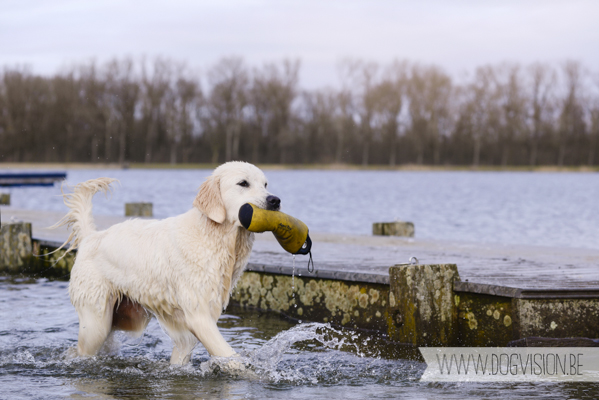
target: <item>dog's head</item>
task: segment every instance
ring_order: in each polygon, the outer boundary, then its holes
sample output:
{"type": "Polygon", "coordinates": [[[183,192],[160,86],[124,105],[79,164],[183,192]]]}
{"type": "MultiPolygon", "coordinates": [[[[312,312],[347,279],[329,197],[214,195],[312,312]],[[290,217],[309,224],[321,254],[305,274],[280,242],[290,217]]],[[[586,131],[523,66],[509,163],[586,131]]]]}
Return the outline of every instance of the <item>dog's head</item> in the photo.
{"type": "Polygon", "coordinates": [[[268,182],[263,172],[255,166],[246,162],[232,161],[224,164],[215,169],[202,185],[193,205],[214,222],[221,224],[227,221],[241,227],[238,217],[239,210],[244,203],[251,203],[264,209],[276,211],[280,209],[280,199],[267,191],[268,182]]]}

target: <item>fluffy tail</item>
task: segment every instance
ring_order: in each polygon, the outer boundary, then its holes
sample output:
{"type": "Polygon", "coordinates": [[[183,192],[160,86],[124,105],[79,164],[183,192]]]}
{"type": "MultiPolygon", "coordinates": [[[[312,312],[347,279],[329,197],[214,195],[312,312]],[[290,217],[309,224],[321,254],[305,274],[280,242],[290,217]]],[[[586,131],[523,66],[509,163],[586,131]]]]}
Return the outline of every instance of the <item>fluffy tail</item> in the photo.
{"type": "Polygon", "coordinates": [[[97,230],[92,215],[92,199],[95,193],[101,191],[105,193],[109,192],[111,188],[110,185],[117,179],[107,178],[99,178],[77,184],[73,189],[73,193],[65,193],[62,186],[61,189],[65,205],[71,209],[60,221],[50,228],[57,228],[66,225],[71,231],[69,238],[56,251],[63,249],[70,241],[70,246],[63,256],[75,249],[77,249],[84,238],[97,230]]]}

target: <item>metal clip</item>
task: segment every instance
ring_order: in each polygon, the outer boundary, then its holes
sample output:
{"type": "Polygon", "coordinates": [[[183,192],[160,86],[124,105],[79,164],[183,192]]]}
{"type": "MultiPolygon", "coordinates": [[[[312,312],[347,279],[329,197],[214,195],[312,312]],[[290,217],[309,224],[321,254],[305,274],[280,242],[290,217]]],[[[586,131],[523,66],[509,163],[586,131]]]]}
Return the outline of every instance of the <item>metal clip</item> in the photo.
{"type": "Polygon", "coordinates": [[[408,263],[405,263],[397,264],[398,266],[409,265],[418,265],[419,263],[418,259],[416,257],[412,256],[410,258],[408,263]]]}

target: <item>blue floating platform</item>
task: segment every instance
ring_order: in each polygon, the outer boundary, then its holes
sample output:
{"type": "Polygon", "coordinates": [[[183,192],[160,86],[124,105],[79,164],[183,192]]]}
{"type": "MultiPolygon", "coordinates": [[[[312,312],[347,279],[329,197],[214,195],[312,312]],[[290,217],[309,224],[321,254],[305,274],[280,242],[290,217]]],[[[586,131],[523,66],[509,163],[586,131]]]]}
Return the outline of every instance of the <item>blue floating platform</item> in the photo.
{"type": "Polygon", "coordinates": [[[0,173],[0,187],[9,187],[32,186],[53,186],[55,182],[59,182],[65,180],[67,175],[66,172],[53,172],[51,173],[9,173],[11,174],[0,173]]]}

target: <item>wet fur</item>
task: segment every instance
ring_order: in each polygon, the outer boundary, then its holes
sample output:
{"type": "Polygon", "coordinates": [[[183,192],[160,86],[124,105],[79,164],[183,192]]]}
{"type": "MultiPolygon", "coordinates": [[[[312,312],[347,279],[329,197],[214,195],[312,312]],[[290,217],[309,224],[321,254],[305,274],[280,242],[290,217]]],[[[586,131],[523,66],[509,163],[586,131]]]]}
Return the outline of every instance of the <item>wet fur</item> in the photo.
{"type": "Polygon", "coordinates": [[[212,356],[231,356],[236,354],[219,332],[216,323],[227,304],[231,293],[249,258],[254,238],[253,234],[242,227],[237,218],[239,208],[248,201],[266,209],[266,179],[262,171],[248,163],[232,162],[221,165],[202,185],[190,211],[178,216],[161,220],[134,219],[115,225],[104,231],[96,231],[91,214],[91,199],[96,192],[108,190],[112,179],[102,178],[85,182],[76,186],[73,193],[65,194],[65,203],[71,210],[61,223],[71,226],[71,248],[79,247],[69,286],[71,300],[79,316],[78,354],[82,356],[96,355],[112,330],[126,330],[142,333],[153,315],[157,318],[174,342],[171,363],[180,364],[189,362],[191,352],[199,340],[212,356]],[[243,188],[237,183],[246,179],[250,184],[250,188],[243,188]]]}

